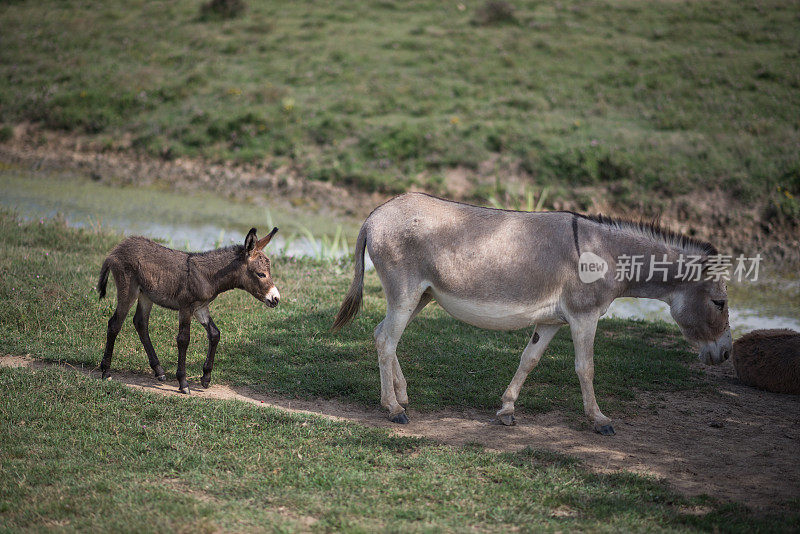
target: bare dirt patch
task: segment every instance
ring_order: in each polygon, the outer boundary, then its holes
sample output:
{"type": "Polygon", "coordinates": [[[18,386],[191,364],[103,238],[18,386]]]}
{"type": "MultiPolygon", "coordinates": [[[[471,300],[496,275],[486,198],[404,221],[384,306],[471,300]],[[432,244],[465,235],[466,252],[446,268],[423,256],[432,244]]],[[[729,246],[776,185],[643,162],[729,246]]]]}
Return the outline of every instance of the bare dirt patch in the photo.
{"type": "MultiPolygon", "coordinates": [[[[195,380],[191,385],[193,397],[237,400],[263,406],[272,406],[291,412],[317,415],[390,430],[397,435],[424,437],[451,445],[480,444],[491,450],[513,452],[527,447],[550,450],[579,458],[589,468],[602,472],[626,471],[661,478],[679,492],[689,495],[707,494],[720,500],[740,503],[759,511],[784,509],[800,497],[800,396],[784,395],[760,391],[741,384],[736,378],[730,362],[720,367],[704,368],[709,387],[707,392],[690,391],[638,394],[638,413],[615,419],[616,436],[606,437],[570,426],[562,413],[517,413],[518,426],[504,427],[496,422],[493,413],[479,410],[419,412],[410,409],[410,425],[391,424],[380,409],[362,407],[331,400],[296,400],[256,392],[248,388],[215,385],[204,391],[195,380]]],[[[160,383],[149,375],[115,372],[112,378],[133,388],[163,395],[180,395],[174,383],[160,383]]],[[[42,367],[54,364],[19,356],[0,356],[0,367],[42,367]]],[[[91,376],[99,375],[96,370],[60,364],[91,376]]]]}

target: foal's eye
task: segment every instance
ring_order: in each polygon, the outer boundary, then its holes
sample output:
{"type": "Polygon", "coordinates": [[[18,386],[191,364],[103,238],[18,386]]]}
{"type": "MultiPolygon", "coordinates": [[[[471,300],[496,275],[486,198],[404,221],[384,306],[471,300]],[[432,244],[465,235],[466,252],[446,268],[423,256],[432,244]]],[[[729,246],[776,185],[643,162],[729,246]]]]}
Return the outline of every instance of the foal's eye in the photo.
{"type": "Polygon", "coordinates": [[[260,278],[265,278],[266,276],[266,274],[265,273],[257,272],[256,275],[260,278]]]}
{"type": "Polygon", "coordinates": [[[721,311],[722,311],[726,302],[723,298],[723,300],[718,300],[712,299],[713,304],[721,311]]]}

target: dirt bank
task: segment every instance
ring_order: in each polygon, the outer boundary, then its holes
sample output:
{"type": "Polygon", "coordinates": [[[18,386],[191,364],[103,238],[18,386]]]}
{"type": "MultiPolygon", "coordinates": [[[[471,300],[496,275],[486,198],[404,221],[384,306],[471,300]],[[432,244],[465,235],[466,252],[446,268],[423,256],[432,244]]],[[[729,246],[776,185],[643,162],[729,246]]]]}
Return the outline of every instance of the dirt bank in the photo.
{"type": "MultiPolygon", "coordinates": [[[[404,426],[390,423],[379,408],[366,408],[329,400],[298,400],[257,393],[248,388],[213,384],[208,390],[201,389],[195,376],[191,385],[193,397],[237,400],[296,412],[313,414],[388,429],[397,434],[424,437],[452,445],[478,443],[496,451],[516,451],[526,447],[549,450],[577,457],[589,468],[603,472],[626,471],[663,478],[672,488],[686,495],[707,494],[723,501],[737,502],[759,511],[780,510],[789,507],[788,501],[800,499],[800,463],[796,460],[800,445],[800,396],[773,394],[744,386],[736,379],[732,366],[728,362],[719,368],[704,368],[710,392],[640,393],[635,415],[623,416],[615,421],[617,435],[608,437],[570,427],[561,413],[518,413],[516,427],[504,427],[495,422],[493,413],[475,410],[422,412],[410,411],[411,423],[404,426]]],[[[163,395],[180,395],[174,382],[160,383],[148,375],[114,372],[113,379],[137,389],[163,395]]],[[[18,356],[0,356],[0,366],[42,367],[53,364],[18,356]]],[[[99,376],[96,370],[63,366],[93,376],[99,376]]]]}
{"type": "MultiPolygon", "coordinates": [[[[0,163],[39,170],[82,174],[101,182],[124,185],[163,185],[180,191],[207,190],[238,199],[246,199],[257,204],[280,203],[309,211],[362,219],[376,206],[385,201],[389,196],[334,184],[305,179],[300,169],[287,166],[275,168],[262,164],[220,164],[190,159],[167,160],[142,155],[128,149],[111,150],[76,134],[43,131],[30,125],[20,125],[15,128],[13,138],[0,144],[0,163]]],[[[658,209],[640,199],[623,206],[614,198],[612,185],[571,188],[568,197],[550,198],[548,202],[555,208],[634,218],[651,218],[659,213],[663,224],[677,231],[711,241],[724,253],[752,255],[760,252],[764,258],[786,267],[800,265],[800,228],[790,223],[763,219],[764,205],[758,202],[741,202],[720,190],[689,194],[670,199],[658,209]]],[[[476,184],[497,179],[504,183],[519,184],[527,179],[508,168],[495,177],[492,165],[485,165],[475,171],[452,169],[444,171],[447,196],[460,200],[471,201],[476,184]]],[[[121,140],[119,146],[127,146],[121,140]]]]}

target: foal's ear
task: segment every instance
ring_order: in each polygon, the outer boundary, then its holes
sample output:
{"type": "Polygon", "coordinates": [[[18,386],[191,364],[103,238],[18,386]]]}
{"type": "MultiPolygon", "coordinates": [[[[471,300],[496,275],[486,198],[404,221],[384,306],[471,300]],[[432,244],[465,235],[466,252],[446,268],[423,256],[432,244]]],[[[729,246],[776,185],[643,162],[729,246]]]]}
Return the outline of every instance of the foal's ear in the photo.
{"type": "Polygon", "coordinates": [[[256,250],[262,250],[271,240],[278,230],[275,226],[272,231],[266,236],[258,241],[256,245],[256,250]]]}
{"type": "Polygon", "coordinates": [[[256,228],[251,228],[246,237],[244,242],[245,252],[248,253],[252,252],[256,246],[256,235],[257,231],[256,228]]]}

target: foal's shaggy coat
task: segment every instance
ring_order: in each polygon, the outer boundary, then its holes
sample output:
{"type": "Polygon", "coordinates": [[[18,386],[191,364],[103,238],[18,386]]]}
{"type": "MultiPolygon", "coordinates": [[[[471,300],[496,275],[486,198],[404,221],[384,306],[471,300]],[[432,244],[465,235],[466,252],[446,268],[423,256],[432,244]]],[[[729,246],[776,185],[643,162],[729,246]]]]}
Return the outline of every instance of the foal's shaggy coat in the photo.
{"type": "Polygon", "coordinates": [[[200,253],[190,253],[167,248],[144,237],[136,236],[125,239],[112,250],[102,265],[97,287],[101,300],[105,295],[109,273],[113,274],[117,290],[117,308],[108,323],[106,349],[101,363],[102,377],[108,379],[115,341],[130,307],[139,298],[133,321],[157,380],[165,381],[165,374],[153,347],[149,335],[149,316],[153,303],[179,312],[179,318],[177,379],[181,393],[190,393],[185,370],[186,351],[189,343],[191,317],[195,317],[206,329],[209,342],[208,354],[203,369],[202,386],[208,387],[220,333],[210,316],[209,305],[220,293],[236,288],[245,290],[271,307],[276,307],[281,297],[271,278],[270,261],[262,251],[279,229],[274,228],[269,235],[258,241],[255,227],[246,236],[244,244],[200,253]]]}

